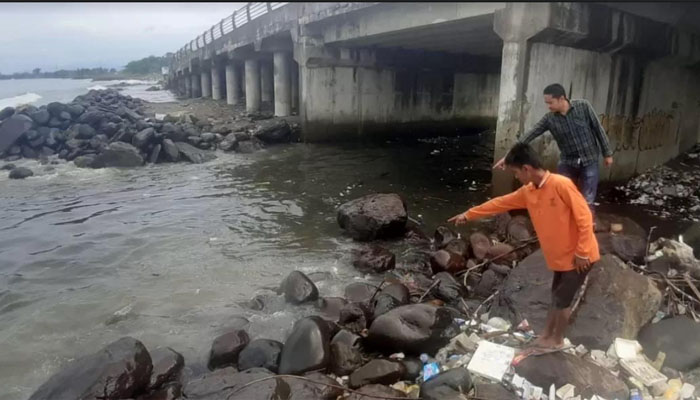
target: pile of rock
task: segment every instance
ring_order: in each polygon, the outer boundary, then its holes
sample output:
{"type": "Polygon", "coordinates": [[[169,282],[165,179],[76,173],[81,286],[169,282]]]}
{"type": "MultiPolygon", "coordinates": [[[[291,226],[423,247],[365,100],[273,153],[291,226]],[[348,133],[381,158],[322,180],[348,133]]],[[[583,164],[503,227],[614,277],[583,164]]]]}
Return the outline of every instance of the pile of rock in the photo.
{"type": "Polygon", "coordinates": [[[661,216],[694,221],[700,221],[700,174],[696,173],[700,165],[700,146],[696,146],[665,165],[657,166],[642,174],[633,178],[624,185],[616,188],[624,194],[629,204],[635,204],[649,206],[651,213],[661,216]]]}
{"type": "Polygon", "coordinates": [[[167,116],[161,120],[146,114],[142,100],[122,95],[114,89],[106,90],[93,90],[84,95],[76,97],[73,102],[66,104],[55,102],[38,108],[30,105],[17,108],[8,107],[0,111],[0,155],[9,161],[25,158],[44,159],[54,155],[83,167],[134,167],[149,163],[188,161],[195,163],[206,162],[216,157],[213,152],[205,151],[218,149],[248,153],[261,149],[266,144],[290,142],[293,128],[285,119],[272,118],[256,121],[252,118],[242,119],[233,123],[214,126],[191,115],[167,116]]]}

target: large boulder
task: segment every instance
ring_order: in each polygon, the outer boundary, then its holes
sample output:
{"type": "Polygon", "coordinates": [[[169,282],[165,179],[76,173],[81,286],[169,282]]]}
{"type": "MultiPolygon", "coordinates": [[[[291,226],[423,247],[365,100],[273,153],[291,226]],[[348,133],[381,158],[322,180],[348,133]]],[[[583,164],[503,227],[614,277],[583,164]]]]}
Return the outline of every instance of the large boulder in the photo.
{"type": "Polygon", "coordinates": [[[450,241],[444,245],[443,249],[452,253],[460,255],[460,256],[468,258],[470,253],[469,245],[467,241],[461,238],[455,238],[450,241]]]}
{"type": "Polygon", "coordinates": [[[629,391],[625,383],[606,369],[594,363],[564,352],[558,352],[532,357],[528,357],[516,365],[515,372],[537,386],[547,389],[553,383],[558,389],[568,383],[576,387],[576,394],[580,394],[582,398],[589,398],[595,395],[608,399],[629,399],[629,391]]]}
{"type": "Polygon", "coordinates": [[[211,370],[233,366],[237,366],[239,353],[249,344],[250,340],[246,331],[237,329],[220,336],[215,339],[212,345],[209,356],[208,368],[211,370]]]}
{"type": "Polygon", "coordinates": [[[331,355],[329,370],[338,376],[344,376],[348,375],[359,368],[363,365],[363,360],[362,355],[358,347],[360,336],[346,330],[340,330],[333,338],[330,345],[331,355]]]}
{"type": "Polygon", "coordinates": [[[16,167],[10,171],[9,176],[10,179],[24,179],[26,178],[34,175],[33,170],[32,172],[29,168],[23,167],[16,167]]]}
{"type": "Polygon", "coordinates": [[[470,235],[470,244],[474,257],[479,260],[483,260],[487,257],[489,249],[491,246],[491,242],[489,238],[484,234],[480,232],[476,232],[470,235]]]}
{"type": "MultiPolygon", "coordinates": [[[[272,372],[265,369],[259,368],[251,369],[237,373],[235,368],[229,367],[227,368],[219,369],[188,381],[185,386],[183,391],[187,400],[216,400],[233,399],[233,394],[240,394],[242,386],[254,380],[273,376],[272,372]]],[[[276,380],[269,380],[268,382],[274,385],[276,380]]],[[[254,385],[255,389],[259,389],[258,385],[254,385]]]]}
{"type": "Polygon", "coordinates": [[[345,203],[338,208],[337,220],[341,228],[345,230],[352,238],[362,241],[397,237],[403,235],[408,217],[407,210],[404,202],[398,194],[371,194],[345,203]]]}
{"type": "Polygon", "coordinates": [[[461,394],[469,393],[472,387],[472,381],[469,372],[464,368],[456,368],[443,372],[423,383],[420,388],[420,395],[423,400],[460,400],[466,397],[461,394]]]}
{"type": "Polygon", "coordinates": [[[149,387],[153,389],[161,387],[165,383],[178,380],[180,374],[184,366],[184,357],[179,353],[168,347],[163,347],[157,348],[151,353],[153,367],[149,387]]]}
{"type": "Polygon", "coordinates": [[[352,263],[355,268],[364,273],[382,273],[394,269],[396,256],[392,252],[378,245],[373,245],[365,248],[353,250],[352,254],[353,258],[352,263]]]}
{"type": "Polygon", "coordinates": [[[280,293],[284,293],[286,301],[293,304],[299,304],[310,301],[314,301],[318,299],[318,290],[314,283],[301,271],[292,271],[285,279],[282,283],[278,291],[280,293]]]}
{"type": "Polygon", "coordinates": [[[328,323],[319,317],[314,316],[304,318],[296,322],[292,331],[285,343],[280,357],[279,374],[302,374],[309,371],[322,370],[328,366],[330,358],[330,346],[331,332],[328,323]]]}
{"type": "Polygon", "coordinates": [[[260,140],[268,144],[288,142],[290,141],[291,128],[287,121],[283,119],[269,119],[258,122],[257,127],[254,132],[253,135],[260,140]]]}
{"type": "Polygon", "coordinates": [[[40,126],[45,125],[49,122],[50,116],[50,112],[46,109],[40,109],[30,114],[30,116],[35,123],[40,126]]]}
{"type": "Polygon", "coordinates": [[[348,397],[347,400],[372,400],[394,398],[403,398],[407,397],[406,393],[385,385],[377,384],[371,384],[362,387],[348,397]]]}
{"type": "Polygon", "coordinates": [[[280,357],[283,347],[282,343],[274,340],[264,339],[257,339],[250,342],[238,355],[238,369],[245,370],[252,368],[265,368],[276,373],[278,370],[280,357]]]}
{"type": "Polygon", "coordinates": [[[165,154],[165,159],[171,162],[178,162],[180,152],[178,148],[172,140],[165,138],[162,142],[162,149],[164,156],[165,154]]]}
{"type": "Polygon", "coordinates": [[[448,227],[444,226],[439,226],[434,233],[434,241],[436,248],[441,249],[451,241],[458,238],[456,233],[448,227]]]}
{"type": "Polygon", "coordinates": [[[663,320],[657,323],[645,325],[640,331],[637,339],[642,346],[646,355],[652,360],[656,358],[659,351],[666,353],[664,365],[675,369],[684,372],[700,366],[700,324],[685,316],[678,316],[663,320]]]}
{"type": "Polygon", "coordinates": [[[201,150],[187,143],[183,142],[174,142],[179,151],[181,156],[185,159],[193,163],[203,163],[215,159],[216,157],[213,153],[206,151],[201,150]]]}
{"type": "Polygon", "coordinates": [[[8,106],[0,110],[0,121],[1,121],[11,116],[15,113],[15,109],[12,107],[8,106]]]}
{"type": "Polygon", "coordinates": [[[144,150],[147,146],[153,139],[155,135],[155,129],[150,127],[140,131],[134,135],[132,139],[132,144],[136,147],[144,150]]]}
{"type": "MultiPolygon", "coordinates": [[[[567,336],[574,344],[583,344],[589,348],[606,350],[616,337],[635,339],[639,329],[653,318],[661,303],[662,295],[651,279],[627,269],[619,259],[611,255],[606,255],[590,270],[586,293],[567,332],[567,336]]],[[[544,327],[551,300],[551,284],[553,273],[547,268],[541,249],[526,258],[508,275],[491,310],[491,315],[505,317],[515,325],[526,318],[537,333],[544,327]]]]}
{"type": "Polygon", "coordinates": [[[349,378],[349,387],[356,388],[369,384],[385,384],[389,385],[395,383],[401,379],[405,372],[405,367],[399,362],[382,359],[376,359],[369,362],[353,372],[349,378]]]}
{"type": "Polygon", "coordinates": [[[134,167],[144,165],[144,160],[138,149],[131,145],[123,142],[112,142],[102,152],[96,156],[93,165],[95,168],[110,167],[134,167]]]}
{"type": "Polygon", "coordinates": [[[631,261],[639,265],[643,264],[646,253],[646,239],[643,237],[623,234],[599,233],[596,235],[601,254],[614,254],[622,260],[626,262],[631,261]]]}
{"type": "Polygon", "coordinates": [[[368,301],[377,290],[375,286],[362,282],[354,282],[345,287],[344,294],[345,298],[350,302],[363,303],[368,301]]]}
{"type": "Polygon", "coordinates": [[[36,390],[31,396],[29,400],[84,399],[97,399],[114,400],[134,397],[144,391],[148,386],[153,366],[150,354],[141,342],[131,337],[124,337],[108,345],[100,351],[73,361],[64,367],[36,390]]]}
{"type": "Polygon", "coordinates": [[[448,272],[441,272],[434,275],[434,280],[440,281],[435,288],[435,296],[440,299],[448,303],[456,302],[466,294],[466,291],[462,283],[458,281],[448,272]]]}
{"type": "Polygon", "coordinates": [[[516,215],[508,220],[506,228],[507,237],[512,242],[518,244],[523,243],[532,239],[535,237],[535,232],[531,220],[527,216],[521,215],[516,215]]]}
{"type": "Polygon", "coordinates": [[[31,118],[23,114],[16,114],[4,120],[0,125],[0,154],[4,153],[9,148],[26,132],[31,129],[34,123],[31,118]]]}
{"type": "Polygon", "coordinates": [[[340,311],[348,302],[347,300],[341,297],[323,297],[319,298],[316,304],[321,316],[325,319],[333,321],[337,321],[339,317],[340,311]]]}
{"type": "Polygon", "coordinates": [[[376,318],[370,326],[367,341],[374,347],[384,353],[403,352],[414,354],[428,353],[432,354],[447,343],[455,333],[451,315],[448,309],[425,304],[413,304],[398,307],[376,318]]]}
{"type": "Polygon", "coordinates": [[[430,263],[433,273],[446,272],[453,274],[466,269],[466,262],[464,258],[461,254],[456,253],[443,249],[444,250],[439,250],[432,255],[430,259],[430,263]]]}

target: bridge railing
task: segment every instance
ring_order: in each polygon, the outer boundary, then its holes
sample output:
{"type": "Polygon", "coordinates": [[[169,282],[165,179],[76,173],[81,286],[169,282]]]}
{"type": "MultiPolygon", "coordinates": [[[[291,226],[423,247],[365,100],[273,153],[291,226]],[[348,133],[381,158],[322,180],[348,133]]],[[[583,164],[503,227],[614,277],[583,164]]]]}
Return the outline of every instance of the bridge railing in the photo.
{"type": "Polygon", "coordinates": [[[288,2],[251,2],[233,12],[233,14],[223,19],[209,29],[186,44],[176,52],[175,57],[178,61],[185,58],[189,53],[202,48],[229,33],[232,32],[259,17],[288,4],[288,2]]]}

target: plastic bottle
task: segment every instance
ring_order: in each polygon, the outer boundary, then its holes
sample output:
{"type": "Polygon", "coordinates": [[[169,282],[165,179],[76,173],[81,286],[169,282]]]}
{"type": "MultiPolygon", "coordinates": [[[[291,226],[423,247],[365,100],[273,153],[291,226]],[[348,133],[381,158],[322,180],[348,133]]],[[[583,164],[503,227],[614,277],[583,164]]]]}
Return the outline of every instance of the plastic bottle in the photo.
{"type": "Polygon", "coordinates": [[[643,400],[639,390],[640,389],[634,388],[630,390],[630,395],[629,400],[643,400]]]}
{"type": "Polygon", "coordinates": [[[668,381],[668,389],[664,392],[663,396],[663,400],[677,400],[680,398],[680,394],[682,386],[682,382],[678,379],[672,379],[668,381]]]}

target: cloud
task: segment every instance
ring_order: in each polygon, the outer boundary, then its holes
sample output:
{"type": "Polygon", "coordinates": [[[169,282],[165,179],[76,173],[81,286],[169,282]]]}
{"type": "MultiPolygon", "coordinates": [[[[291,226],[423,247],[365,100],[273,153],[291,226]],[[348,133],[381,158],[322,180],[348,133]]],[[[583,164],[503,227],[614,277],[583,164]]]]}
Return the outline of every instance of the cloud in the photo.
{"type": "Polygon", "coordinates": [[[0,3],[0,13],[3,17],[3,22],[0,26],[0,43],[2,50],[0,61],[0,72],[7,73],[30,70],[36,67],[46,71],[64,68],[87,67],[121,67],[130,61],[151,55],[160,55],[176,50],[223,18],[231,14],[246,3],[0,3]]]}

